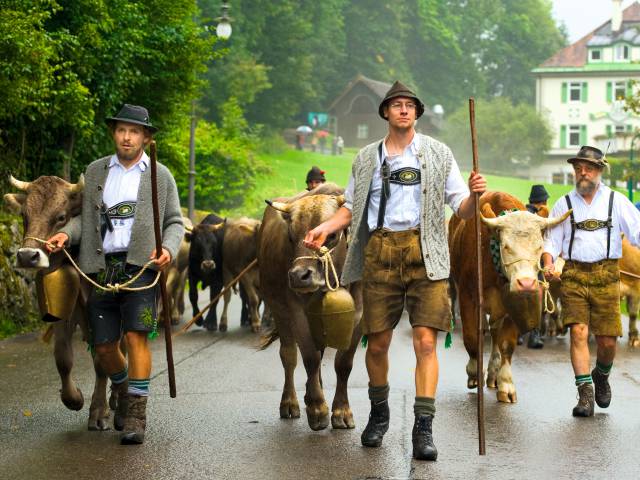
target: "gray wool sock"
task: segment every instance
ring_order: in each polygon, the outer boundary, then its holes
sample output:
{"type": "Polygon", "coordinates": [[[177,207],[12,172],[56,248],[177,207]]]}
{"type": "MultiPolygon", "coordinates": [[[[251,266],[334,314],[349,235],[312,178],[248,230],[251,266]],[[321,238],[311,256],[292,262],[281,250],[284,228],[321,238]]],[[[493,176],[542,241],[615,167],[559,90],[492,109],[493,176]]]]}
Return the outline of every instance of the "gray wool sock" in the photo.
{"type": "Polygon", "coordinates": [[[435,398],[429,397],[422,397],[416,396],[414,406],[414,415],[430,415],[435,416],[436,409],[435,404],[435,398]]]}
{"type": "Polygon", "coordinates": [[[371,401],[378,402],[387,400],[389,395],[389,385],[387,384],[382,386],[369,386],[368,391],[369,398],[371,401]]]}

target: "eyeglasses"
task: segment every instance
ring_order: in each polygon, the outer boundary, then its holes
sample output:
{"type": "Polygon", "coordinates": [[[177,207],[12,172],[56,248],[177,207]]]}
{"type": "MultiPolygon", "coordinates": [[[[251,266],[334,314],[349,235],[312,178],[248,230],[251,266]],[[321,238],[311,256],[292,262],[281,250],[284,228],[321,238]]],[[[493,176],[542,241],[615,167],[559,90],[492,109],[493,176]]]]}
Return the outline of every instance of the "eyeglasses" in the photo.
{"type": "Polygon", "coordinates": [[[401,102],[394,102],[389,105],[390,108],[396,110],[400,110],[404,107],[408,110],[412,110],[416,109],[416,104],[412,102],[403,103],[401,102]]]}

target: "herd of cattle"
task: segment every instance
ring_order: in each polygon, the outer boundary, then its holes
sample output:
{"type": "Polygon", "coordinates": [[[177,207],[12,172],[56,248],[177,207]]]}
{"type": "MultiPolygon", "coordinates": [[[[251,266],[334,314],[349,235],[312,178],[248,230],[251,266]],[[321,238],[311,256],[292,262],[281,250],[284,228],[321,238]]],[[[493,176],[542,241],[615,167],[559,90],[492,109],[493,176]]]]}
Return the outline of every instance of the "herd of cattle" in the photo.
{"type": "MultiPolygon", "coordinates": [[[[323,264],[302,246],[302,241],[307,231],[331,217],[344,202],[343,189],[326,182],[312,191],[275,201],[265,208],[262,221],[245,218],[230,220],[210,214],[195,226],[185,219],[185,235],[178,254],[167,273],[172,323],[177,324],[184,314],[184,290],[188,280],[193,315],[198,314],[198,288],[209,289],[210,300],[217,296],[225,286],[256,259],[258,263],[240,278],[238,289],[242,302],[241,324],[258,334],[264,321],[273,325],[263,339],[264,346],[278,338],[285,378],[280,407],[281,418],[299,418],[300,410],[294,384],[294,372],[300,350],[307,376],[304,400],[309,425],[314,431],[326,428],[331,420],[332,428],[355,428],[349,404],[347,386],[355,352],[361,336],[358,323],[362,312],[361,284],[357,283],[348,286],[356,306],[356,320],[349,348],[336,354],[335,365],[337,384],[330,417],[322,386],[320,369],[323,352],[318,350],[311,335],[305,307],[314,293],[327,290],[323,264]],[[258,309],[264,301],[262,319],[258,309]]],[[[563,221],[567,217],[549,218],[546,208],[537,215],[527,212],[520,201],[507,193],[489,192],[482,199],[483,298],[492,344],[492,351],[487,370],[487,386],[497,389],[497,400],[510,403],[518,400],[510,366],[519,332],[535,327],[543,314],[541,289],[538,280],[544,230],[563,221]],[[499,252],[497,263],[492,261],[491,250],[499,252]]],[[[62,381],[61,399],[67,408],[80,411],[84,403],[82,394],[71,378],[73,355],[71,338],[78,325],[88,339],[85,315],[88,286],[66,262],[61,252],[48,256],[35,238],[47,239],[72,216],[79,213],[83,179],[74,185],[56,177],[41,177],[31,183],[11,178],[11,183],[19,192],[4,195],[6,205],[23,216],[24,238],[17,256],[17,267],[37,269],[36,283],[41,313],[62,319],[52,323],[55,361],[62,381]],[[46,288],[48,278],[65,278],[64,304],[74,306],[59,313],[53,306],[56,302],[46,288]]],[[[469,355],[467,388],[477,388],[476,368],[477,356],[477,261],[475,253],[474,222],[466,222],[454,216],[449,223],[449,244],[451,255],[451,286],[459,305],[464,345],[469,355]]],[[[623,247],[621,290],[629,311],[629,342],[632,347],[640,346],[636,321],[640,300],[640,251],[625,241],[623,247]]],[[[106,397],[107,378],[95,364],[96,381],[89,413],[89,429],[108,429],[109,407],[106,397]]],[[[227,309],[231,291],[227,289],[219,323],[214,305],[199,324],[208,330],[225,332],[228,326],[227,309]]],[[[348,236],[346,232],[327,239],[335,269],[340,276],[346,253],[348,236]]],[[[547,330],[552,335],[561,331],[555,313],[547,330]]],[[[556,299],[559,280],[550,284],[556,299]]]]}

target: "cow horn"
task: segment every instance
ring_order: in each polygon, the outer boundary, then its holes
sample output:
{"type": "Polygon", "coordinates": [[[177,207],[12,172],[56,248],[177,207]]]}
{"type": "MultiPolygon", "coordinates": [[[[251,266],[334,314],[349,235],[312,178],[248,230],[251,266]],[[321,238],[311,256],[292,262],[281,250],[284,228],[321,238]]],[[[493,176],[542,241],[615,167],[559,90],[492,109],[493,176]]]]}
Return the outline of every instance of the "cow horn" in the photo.
{"type": "Polygon", "coordinates": [[[224,227],[225,226],[225,222],[221,222],[216,224],[210,225],[210,229],[213,231],[217,231],[224,227]]]}
{"type": "Polygon", "coordinates": [[[548,218],[546,222],[546,228],[550,228],[561,223],[565,220],[571,215],[573,209],[569,209],[566,213],[559,217],[552,218],[548,218]]]}
{"type": "Polygon", "coordinates": [[[341,207],[345,202],[345,197],[344,195],[340,195],[336,197],[336,201],[337,201],[339,207],[341,207]]]}
{"type": "Polygon", "coordinates": [[[273,208],[284,213],[288,213],[289,205],[284,203],[275,201],[265,200],[266,203],[273,208]]]}
{"type": "Polygon", "coordinates": [[[18,180],[11,175],[9,175],[9,181],[11,185],[17,189],[24,191],[26,191],[30,185],[32,183],[30,182],[26,182],[18,180]]]}
{"type": "Polygon", "coordinates": [[[81,174],[77,183],[71,185],[70,190],[71,193],[80,193],[83,191],[85,183],[84,182],[84,176],[85,175],[81,174]]]}
{"type": "Polygon", "coordinates": [[[482,213],[480,214],[482,222],[486,225],[491,228],[498,228],[500,223],[499,218],[496,217],[492,218],[485,217],[482,213]]]}

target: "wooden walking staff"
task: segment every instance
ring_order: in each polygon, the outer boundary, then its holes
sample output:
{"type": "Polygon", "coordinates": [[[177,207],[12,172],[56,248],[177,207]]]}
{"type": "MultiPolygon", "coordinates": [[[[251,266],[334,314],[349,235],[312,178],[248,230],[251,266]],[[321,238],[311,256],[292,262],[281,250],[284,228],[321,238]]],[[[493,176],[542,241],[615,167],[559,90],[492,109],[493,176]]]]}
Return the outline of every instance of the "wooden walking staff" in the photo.
{"type": "MultiPolygon", "coordinates": [[[[483,360],[484,333],[483,328],[484,324],[483,311],[482,255],[481,230],[480,201],[480,193],[474,193],[475,215],[475,228],[478,282],[477,329],[477,379],[478,383],[477,390],[477,411],[479,442],[479,455],[485,455],[485,435],[483,394],[484,384],[483,360]]],[[[477,140],[475,122],[475,102],[474,98],[469,98],[469,108],[473,158],[473,172],[479,173],[477,144],[477,140]]]]}
{"type": "MultiPolygon", "coordinates": [[[[164,332],[167,362],[167,367],[169,382],[170,397],[175,398],[176,394],[175,372],[173,359],[171,326],[169,300],[166,288],[166,273],[162,270],[159,282],[161,291],[161,297],[163,309],[164,325],[164,332]]],[[[160,226],[158,197],[157,180],[157,161],[156,142],[152,140],[150,145],[151,174],[154,227],[156,250],[156,258],[160,257],[162,253],[162,242],[160,226]]]]}

